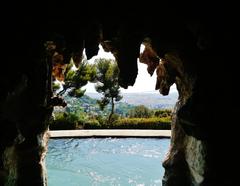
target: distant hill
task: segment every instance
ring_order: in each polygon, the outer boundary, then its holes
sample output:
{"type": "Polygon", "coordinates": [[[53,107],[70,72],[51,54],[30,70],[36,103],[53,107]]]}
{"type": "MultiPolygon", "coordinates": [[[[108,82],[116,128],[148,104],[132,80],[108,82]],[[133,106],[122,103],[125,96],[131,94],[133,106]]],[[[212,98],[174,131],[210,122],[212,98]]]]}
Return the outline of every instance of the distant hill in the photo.
{"type": "MultiPolygon", "coordinates": [[[[98,104],[97,103],[97,99],[101,99],[101,95],[100,94],[96,94],[91,96],[85,94],[85,95],[80,98],[71,97],[66,94],[65,96],[64,94],[64,98],[67,103],[67,105],[65,108],[59,107],[55,107],[55,112],[70,112],[72,113],[81,111],[93,114],[107,115],[110,111],[111,109],[111,105],[109,104],[102,112],[100,109],[98,104]]],[[[115,105],[115,113],[120,114],[118,115],[126,116],[130,109],[134,108],[134,105],[130,104],[126,102],[117,102],[115,105]]]]}
{"type": "MultiPolygon", "coordinates": [[[[116,113],[121,115],[124,116],[128,113],[128,111],[138,105],[144,105],[149,108],[152,109],[173,109],[175,105],[178,98],[178,93],[176,92],[171,93],[167,96],[163,96],[158,93],[154,93],[144,92],[142,93],[123,93],[123,99],[119,102],[116,103],[115,108],[116,113]]],[[[84,97],[78,98],[70,97],[67,95],[63,96],[67,103],[67,107],[64,108],[60,107],[55,107],[55,112],[77,112],[81,110],[88,113],[93,113],[105,115],[110,112],[111,106],[112,105],[108,105],[106,109],[103,111],[101,111],[97,103],[97,99],[101,99],[102,95],[97,93],[85,93],[84,97]]]]}
{"type": "MultiPolygon", "coordinates": [[[[165,109],[172,109],[175,105],[178,98],[178,93],[176,92],[171,93],[167,96],[163,96],[159,93],[155,93],[149,92],[151,93],[145,92],[141,93],[123,93],[123,99],[119,102],[125,103],[136,106],[137,105],[144,105],[152,109],[160,108],[165,109]]],[[[94,99],[99,99],[101,98],[101,94],[95,93],[85,93],[85,94],[94,99]]]]}

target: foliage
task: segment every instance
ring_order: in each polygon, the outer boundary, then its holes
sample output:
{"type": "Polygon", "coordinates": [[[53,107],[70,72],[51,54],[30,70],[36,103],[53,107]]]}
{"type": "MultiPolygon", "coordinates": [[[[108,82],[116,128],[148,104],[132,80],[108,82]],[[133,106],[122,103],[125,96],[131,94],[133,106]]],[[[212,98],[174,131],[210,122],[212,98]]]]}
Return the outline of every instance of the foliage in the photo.
{"type": "Polygon", "coordinates": [[[153,114],[153,113],[150,109],[143,105],[138,105],[140,106],[137,106],[130,110],[128,114],[130,118],[148,118],[152,116],[153,114]]]}
{"type": "MultiPolygon", "coordinates": [[[[92,116],[99,117],[103,117],[109,115],[109,114],[111,111],[111,105],[109,104],[104,110],[100,110],[99,106],[96,99],[92,98],[87,95],[86,94],[79,98],[74,97],[70,97],[70,96],[66,94],[62,96],[65,98],[63,99],[67,102],[67,106],[64,108],[58,108],[60,107],[55,108],[55,112],[83,112],[87,113],[91,118],[92,116]]],[[[134,106],[124,102],[117,102],[115,105],[115,113],[121,116],[121,117],[126,116],[127,116],[128,111],[134,107],[134,106]]]]}
{"type": "Polygon", "coordinates": [[[88,119],[88,115],[85,113],[81,111],[76,111],[78,112],[69,112],[71,113],[64,112],[60,112],[54,113],[54,116],[51,122],[50,123],[50,129],[53,130],[67,130],[81,128],[88,119]]]}
{"type": "Polygon", "coordinates": [[[55,130],[76,129],[78,120],[78,117],[74,114],[61,113],[57,113],[54,118],[50,123],[49,129],[50,128],[51,130],[55,130]]]}
{"type": "MultiPolygon", "coordinates": [[[[92,82],[96,81],[95,80],[96,72],[95,66],[93,65],[88,64],[86,60],[85,61],[83,60],[80,64],[77,70],[73,70],[72,68],[69,68],[66,71],[65,77],[65,81],[63,86],[63,90],[58,93],[60,95],[64,94],[68,89],[69,90],[68,93],[70,96],[78,97],[82,97],[84,94],[86,90],[82,90],[81,88],[86,85],[89,81],[92,82]]],[[[71,67],[71,65],[69,66],[71,67]]]]}
{"type": "Polygon", "coordinates": [[[60,86],[61,87],[59,83],[55,82],[54,81],[52,88],[54,92],[58,90],[59,88],[60,90],[60,86]]]}
{"type": "Polygon", "coordinates": [[[95,119],[99,120],[98,121],[101,125],[105,125],[105,124],[107,120],[107,118],[101,115],[98,115],[95,119]]]}
{"type": "Polygon", "coordinates": [[[127,129],[153,129],[170,130],[171,128],[171,122],[170,117],[165,117],[167,118],[127,118],[115,120],[115,121],[110,124],[112,125],[107,125],[106,123],[102,123],[95,121],[90,121],[86,123],[85,122],[84,129],[127,129]]]}
{"type": "Polygon", "coordinates": [[[172,110],[168,109],[161,109],[159,110],[155,110],[154,112],[154,116],[157,117],[168,117],[172,115],[172,110]]]}
{"type": "Polygon", "coordinates": [[[55,119],[51,122],[50,127],[51,130],[61,130],[80,129],[78,128],[87,129],[155,129],[170,130],[171,128],[171,117],[167,117],[159,118],[156,117],[152,118],[120,118],[118,114],[113,114],[111,123],[110,126],[107,122],[107,119],[103,116],[100,115],[96,117],[92,117],[92,118],[81,112],[78,113],[56,113],[55,115],[55,119]]]}
{"type": "Polygon", "coordinates": [[[86,121],[84,125],[84,129],[98,129],[102,128],[103,124],[100,124],[98,120],[94,119],[88,121],[86,121]]]}
{"type": "Polygon", "coordinates": [[[113,128],[118,129],[155,129],[170,130],[171,128],[171,122],[170,117],[165,117],[167,118],[126,118],[118,120],[113,123],[113,128]]]}
{"type": "Polygon", "coordinates": [[[97,83],[95,87],[95,88],[97,92],[103,94],[103,95],[102,99],[97,101],[101,110],[103,110],[110,102],[111,104],[111,112],[108,120],[110,123],[111,119],[111,118],[114,113],[114,102],[119,102],[122,98],[122,96],[120,96],[120,87],[118,82],[118,78],[119,70],[116,62],[111,60],[103,59],[99,59],[97,60],[96,61],[96,77],[97,83]]]}
{"type": "Polygon", "coordinates": [[[130,109],[131,110],[133,107],[134,109],[134,106],[125,102],[120,102],[116,103],[115,113],[123,117],[126,117],[128,114],[130,109]]]}
{"type": "Polygon", "coordinates": [[[111,118],[111,123],[115,122],[116,121],[121,118],[120,117],[118,114],[114,113],[111,118]]]}

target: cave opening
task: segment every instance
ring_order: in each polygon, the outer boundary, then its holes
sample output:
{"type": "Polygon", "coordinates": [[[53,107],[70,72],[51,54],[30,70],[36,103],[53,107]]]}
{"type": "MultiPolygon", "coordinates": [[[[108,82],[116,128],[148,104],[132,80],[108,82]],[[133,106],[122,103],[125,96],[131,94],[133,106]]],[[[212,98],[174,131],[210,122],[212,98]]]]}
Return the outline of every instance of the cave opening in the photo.
{"type": "MultiPolygon", "coordinates": [[[[130,117],[129,112],[138,112],[131,109],[135,106],[142,106],[149,116],[151,115],[156,116],[154,113],[158,113],[166,111],[165,115],[168,115],[167,112],[172,113],[175,104],[178,98],[178,93],[174,81],[171,82],[166,89],[168,95],[170,91],[170,96],[161,96],[158,90],[160,86],[158,82],[156,70],[158,66],[158,64],[162,66],[162,62],[153,50],[148,46],[145,52],[145,46],[141,44],[139,53],[139,57],[137,61],[138,74],[135,81],[134,85],[130,86],[126,89],[120,87],[118,80],[119,69],[116,65],[117,70],[116,74],[111,74],[113,69],[109,69],[109,64],[117,64],[114,56],[109,52],[104,51],[101,45],[99,45],[99,51],[97,55],[88,60],[84,49],[83,51],[81,63],[76,67],[72,59],[70,61],[70,65],[68,66],[64,64],[59,66],[55,64],[53,68],[53,78],[54,96],[63,96],[68,103],[66,107],[55,107],[53,114],[60,120],[64,118],[70,119],[71,117],[75,118],[76,122],[79,120],[82,124],[78,126],[70,125],[69,129],[66,125],[66,130],[76,128],[84,128],[84,123],[83,119],[103,122],[102,119],[108,115],[106,109],[110,112],[111,104],[113,108],[116,103],[116,108],[112,109],[111,114],[116,111],[113,116],[117,118],[130,117]],[[85,105],[81,107],[76,105],[76,103],[85,105]],[[104,63],[109,63],[108,66],[103,67],[104,63]],[[98,120],[98,115],[102,115],[100,120],[98,120]],[[100,72],[99,68],[105,68],[100,72]],[[158,111],[157,109],[163,109],[162,111],[158,111]],[[103,76],[109,76],[108,79],[103,76]],[[112,81],[112,79],[116,79],[116,81],[112,81]],[[110,85],[103,85],[108,83],[110,85]],[[76,115],[82,115],[80,117],[76,115]],[[81,114],[82,112],[86,114],[81,114]]],[[[55,121],[54,124],[50,125],[50,129],[56,128],[61,130],[61,126],[58,128],[55,121]]]]}
{"type": "MultiPolygon", "coordinates": [[[[73,139],[69,138],[65,139],[50,139],[47,157],[48,179],[50,185],[62,185],[66,184],[70,185],[79,182],[86,185],[96,184],[100,183],[105,184],[162,184],[163,168],[161,164],[165,157],[170,144],[170,139],[153,139],[126,138],[126,140],[117,138],[108,138],[104,139],[73,139]],[[113,164],[117,158],[120,164],[113,164]],[[83,143],[84,144],[92,147],[82,147],[83,143]],[[102,151],[95,147],[101,146],[102,151]],[[98,164],[101,159],[102,164],[98,164]],[[108,155],[107,159],[103,158],[108,155]],[[134,174],[136,169],[139,170],[134,174]],[[111,166],[113,170],[109,170],[111,166]],[[87,144],[93,143],[94,145],[87,144]]],[[[63,93],[63,87],[55,93],[57,95],[60,91],[67,104],[66,108],[56,107],[53,112],[55,119],[54,123],[50,123],[50,132],[53,130],[90,129],[161,129],[171,129],[170,125],[174,109],[178,96],[175,84],[169,89],[169,95],[162,96],[156,88],[157,75],[155,71],[150,74],[146,64],[142,63],[138,60],[138,74],[134,85],[130,89],[124,89],[119,87],[121,94],[123,100],[115,103],[115,111],[112,123],[108,124],[103,123],[109,121],[106,118],[111,107],[105,112],[101,112],[95,100],[101,98],[101,94],[94,89],[95,80],[83,87],[85,96],[81,95],[76,97],[71,97],[71,92],[66,91],[63,93]],[[167,128],[162,127],[161,122],[157,121],[153,122],[153,120],[164,120],[169,123],[167,128]],[[135,120],[136,124],[127,124],[131,121],[135,120]],[[119,125],[124,120],[123,126],[119,125]],[[138,122],[143,119],[145,122],[138,122]]],[[[100,45],[98,55],[87,61],[83,49],[83,60],[78,67],[81,68],[81,63],[95,64],[100,59],[105,59],[115,60],[114,56],[105,52],[100,45]]],[[[139,56],[145,63],[153,58],[152,53],[148,51],[143,54],[145,47],[141,44],[139,56]]],[[[73,65],[72,69],[77,72],[77,68],[73,65]]],[[[65,78],[68,76],[64,69],[65,78]]],[[[158,58],[158,64],[162,62],[158,58]]],[[[155,58],[155,63],[157,63],[157,59],[155,58]]]]}
{"type": "MultiPolygon", "coordinates": [[[[112,51],[116,57],[120,71],[120,85],[124,88],[133,85],[137,76],[137,58],[139,54],[139,46],[144,38],[162,59],[161,66],[158,70],[158,86],[162,94],[167,94],[169,89],[167,85],[174,80],[179,94],[179,100],[176,105],[176,113],[172,123],[172,134],[170,150],[166,159],[163,164],[165,171],[163,182],[163,186],[176,185],[189,185],[234,186],[238,184],[238,174],[235,168],[239,163],[238,153],[236,149],[238,145],[238,130],[233,130],[239,115],[239,101],[236,87],[239,83],[238,72],[238,49],[237,45],[239,19],[237,8],[233,3],[219,3],[212,6],[204,2],[188,4],[186,5],[181,1],[173,6],[137,4],[143,7],[130,7],[119,1],[120,12],[114,8],[106,9],[105,5],[99,1],[96,12],[92,11],[92,14],[79,11],[79,6],[70,3],[60,4],[42,3],[37,10],[36,5],[30,9],[25,3],[13,4],[12,3],[4,9],[11,10],[3,16],[2,27],[2,68],[5,73],[1,73],[0,112],[0,153],[1,157],[0,166],[0,185],[31,185],[42,186],[46,185],[46,176],[44,162],[46,151],[48,120],[52,113],[53,107],[57,105],[65,105],[64,100],[54,97],[52,93],[52,61],[59,61],[64,64],[68,63],[71,57],[78,64],[84,47],[88,59],[97,54],[99,42],[106,51],[112,51]],[[132,9],[141,10],[144,15],[140,20],[132,9]],[[10,11],[13,16],[8,17],[10,11]],[[226,146],[229,150],[223,150],[226,146]]],[[[150,62],[149,72],[156,64],[150,62]]],[[[91,10],[87,6],[85,10],[91,10]]]]}

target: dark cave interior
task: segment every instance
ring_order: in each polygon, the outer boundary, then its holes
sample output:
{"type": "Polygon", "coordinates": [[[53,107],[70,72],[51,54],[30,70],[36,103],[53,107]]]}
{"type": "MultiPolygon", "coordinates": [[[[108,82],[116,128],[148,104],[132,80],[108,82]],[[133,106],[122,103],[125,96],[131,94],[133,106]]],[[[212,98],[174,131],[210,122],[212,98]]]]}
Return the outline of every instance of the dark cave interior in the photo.
{"type": "Polygon", "coordinates": [[[117,60],[120,71],[120,85],[125,88],[134,84],[138,72],[137,65],[137,59],[139,55],[139,47],[141,43],[148,41],[148,45],[164,62],[156,66],[154,58],[148,58],[142,61],[148,64],[150,71],[157,67],[157,87],[162,94],[166,95],[172,83],[176,83],[179,95],[172,124],[172,137],[171,146],[168,156],[164,162],[165,174],[163,180],[163,186],[181,186],[196,185],[225,186],[238,185],[238,178],[236,168],[240,158],[237,154],[238,139],[238,130],[235,129],[237,118],[240,112],[238,94],[236,87],[238,83],[238,73],[237,30],[239,22],[236,7],[232,3],[224,4],[219,3],[212,5],[208,3],[185,4],[181,2],[170,4],[156,4],[148,2],[130,5],[123,2],[117,2],[109,4],[91,2],[87,5],[68,2],[62,4],[57,2],[27,3],[20,2],[14,4],[4,5],[6,12],[1,12],[2,25],[1,34],[2,65],[0,103],[1,107],[0,114],[0,185],[31,185],[40,186],[47,185],[46,174],[44,166],[44,159],[47,148],[48,130],[47,121],[55,105],[62,104],[61,100],[53,101],[51,88],[52,84],[51,75],[53,57],[56,53],[64,57],[61,63],[68,63],[72,56],[75,63],[79,63],[84,47],[88,59],[97,54],[99,42],[106,51],[111,51],[117,60]]]}

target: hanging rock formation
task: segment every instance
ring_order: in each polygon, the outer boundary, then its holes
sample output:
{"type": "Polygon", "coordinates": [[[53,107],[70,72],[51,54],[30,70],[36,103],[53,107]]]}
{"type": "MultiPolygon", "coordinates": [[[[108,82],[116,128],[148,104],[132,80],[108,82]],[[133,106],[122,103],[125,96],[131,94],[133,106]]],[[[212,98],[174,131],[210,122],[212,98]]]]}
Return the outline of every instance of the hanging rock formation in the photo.
{"type": "MultiPolygon", "coordinates": [[[[57,60],[62,65],[69,63],[71,56],[77,65],[80,63],[84,47],[88,59],[97,54],[98,50],[98,43],[102,44],[104,49],[113,53],[120,69],[120,85],[125,88],[134,84],[138,72],[137,65],[140,44],[147,41],[151,41],[151,45],[146,45],[145,53],[140,56],[140,60],[149,65],[148,70],[151,75],[156,68],[158,76],[156,83],[156,87],[162,95],[167,95],[171,84],[176,83],[179,94],[179,99],[175,107],[172,125],[172,136],[170,150],[163,164],[166,169],[162,185],[169,186],[207,185],[214,186],[235,186],[239,183],[236,168],[239,162],[237,150],[238,144],[238,132],[235,128],[240,111],[236,88],[238,84],[238,69],[236,65],[238,58],[236,43],[238,23],[236,12],[233,5],[219,3],[213,6],[206,4],[189,4],[185,5],[181,2],[172,5],[148,3],[131,6],[122,2],[118,2],[110,8],[101,2],[81,6],[66,1],[65,3],[32,3],[26,4],[22,2],[5,6],[6,10],[11,10],[12,16],[2,21],[1,43],[2,47],[2,71],[6,72],[1,74],[0,111],[0,185],[27,185],[42,186],[47,185],[47,180],[44,162],[47,149],[48,129],[47,122],[55,105],[65,105],[64,101],[59,98],[52,98],[52,67],[56,70],[54,74],[61,79],[62,66],[53,66],[57,60]]],[[[9,12],[0,17],[7,17],[9,12]]]]}

